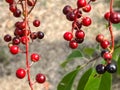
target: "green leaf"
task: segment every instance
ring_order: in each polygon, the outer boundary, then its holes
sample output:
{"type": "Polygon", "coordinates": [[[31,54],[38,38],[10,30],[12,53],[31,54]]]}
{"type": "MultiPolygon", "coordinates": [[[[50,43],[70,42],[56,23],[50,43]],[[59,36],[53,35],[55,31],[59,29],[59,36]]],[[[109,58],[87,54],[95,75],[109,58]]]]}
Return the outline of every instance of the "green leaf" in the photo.
{"type": "Polygon", "coordinates": [[[113,58],[113,60],[117,61],[119,57],[120,49],[120,48],[118,48],[114,50],[112,58],[113,58]]]}
{"type": "Polygon", "coordinates": [[[113,24],[114,27],[118,30],[120,30],[120,24],[113,24]]]}
{"type": "Polygon", "coordinates": [[[76,58],[80,58],[83,57],[82,52],[81,54],[80,50],[76,50],[72,51],[72,52],[67,58],[61,65],[63,67],[65,67],[67,63],[71,61],[76,58]]]}
{"type": "Polygon", "coordinates": [[[83,53],[89,56],[92,56],[94,54],[95,50],[94,48],[84,48],[83,51],[83,53]]]}
{"type": "Polygon", "coordinates": [[[57,87],[57,90],[71,90],[72,88],[73,83],[76,76],[80,70],[81,69],[76,68],[78,69],[76,69],[64,76],[62,80],[60,82],[57,87]]]}
{"type": "Polygon", "coordinates": [[[120,76],[120,54],[117,62],[117,72],[120,76]]]}
{"type": "Polygon", "coordinates": [[[96,73],[96,72],[97,71],[93,70],[87,82],[85,88],[84,86],[84,90],[98,90],[99,88],[100,83],[101,79],[101,77],[95,77],[96,73]]]}
{"type": "Polygon", "coordinates": [[[112,77],[111,74],[106,72],[106,73],[102,75],[101,82],[99,88],[99,90],[111,90],[112,81],[112,77]]]}
{"type": "Polygon", "coordinates": [[[84,88],[92,72],[92,68],[91,68],[87,70],[82,76],[79,81],[77,88],[77,90],[84,90],[84,88]]]}

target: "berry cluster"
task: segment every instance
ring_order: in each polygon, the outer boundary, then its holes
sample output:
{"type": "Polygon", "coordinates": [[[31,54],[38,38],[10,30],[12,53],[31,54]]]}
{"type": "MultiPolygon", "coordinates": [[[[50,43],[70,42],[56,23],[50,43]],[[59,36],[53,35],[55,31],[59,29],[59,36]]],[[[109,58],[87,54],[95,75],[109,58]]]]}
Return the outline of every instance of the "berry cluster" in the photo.
{"type": "MultiPolygon", "coordinates": [[[[32,64],[29,63],[32,62],[31,63],[39,61],[41,57],[40,56],[40,55],[36,53],[31,53],[33,54],[29,55],[29,43],[36,39],[40,39],[40,40],[44,38],[44,33],[40,31],[36,32],[32,32],[29,24],[30,23],[29,19],[29,15],[33,9],[37,1],[38,0],[15,0],[17,1],[13,0],[6,0],[6,1],[9,5],[9,9],[13,14],[14,17],[19,18],[17,17],[22,17],[22,20],[20,21],[18,21],[14,24],[15,28],[14,32],[14,36],[12,36],[8,34],[7,33],[4,37],[4,41],[8,42],[8,44],[9,50],[11,54],[15,55],[19,53],[23,53],[26,54],[26,67],[25,69],[20,67],[20,68],[16,70],[16,77],[20,79],[23,79],[26,75],[26,74],[28,75],[28,79],[31,89],[32,90],[33,90],[32,86],[33,84],[30,79],[30,68],[32,64]],[[26,48],[26,50],[22,50],[20,47],[20,44],[24,45],[26,48]],[[19,5],[21,6],[20,10],[18,6],[19,5]],[[30,58],[31,61],[30,62],[29,60],[29,56],[30,58]]],[[[38,73],[36,76],[36,82],[40,83],[44,83],[46,79],[44,74],[38,73]]],[[[33,22],[33,26],[38,27],[40,26],[40,21],[36,19],[33,22]]]]}
{"type": "Polygon", "coordinates": [[[85,0],[77,0],[77,8],[73,9],[70,5],[66,5],[63,9],[63,14],[66,15],[67,20],[71,21],[72,23],[72,28],[71,32],[65,32],[63,36],[66,41],[69,41],[69,47],[73,49],[75,49],[79,46],[77,45],[83,42],[85,37],[85,33],[84,30],[80,29],[83,27],[81,26],[86,26],[86,27],[90,26],[92,22],[91,18],[87,16],[83,16],[83,14],[81,13],[85,12],[87,13],[91,11],[91,7],[90,2],[93,2],[97,0],[91,0],[88,2],[85,0]]]}
{"type": "Polygon", "coordinates": [[[98,34],[96,38],[96,41],[100,43],[100,46],[104,49],[101,53],[101,55],[106,62],[106,65],[100,64],[96,66],[96,69],[97,73],[102,74],[106,72],[104,71],[108,71],[110,73],[115,73],[117,71],[117,67],[116,64],[112,63],[112,54],[114,51],[114,36],[112,30],[112,24],[116,24],[120,23],[120,13],[116,12],[112,10],[112,1],[110,4],[110,11],[105,13],[104,16],[105,20],[108,22],[108,26],[107,29],[109,29],[111,37],[111,43],[109,40],[105,39],[103,34],[98,34]]]}

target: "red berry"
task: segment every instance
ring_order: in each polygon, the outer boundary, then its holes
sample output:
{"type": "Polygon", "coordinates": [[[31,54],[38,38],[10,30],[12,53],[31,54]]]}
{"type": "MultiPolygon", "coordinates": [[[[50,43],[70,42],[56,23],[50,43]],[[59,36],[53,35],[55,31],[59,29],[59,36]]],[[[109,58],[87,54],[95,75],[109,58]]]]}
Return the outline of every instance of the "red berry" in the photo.
{"type": "Polygon", "coordinates": [[[120,23],[120,13],[115,12],[111,12],[113,13],[110,13],[110,17],[109,20],[114,24],[120,23]]]}
{"type": "Polygon", "coordinates": [[[90,18],[88,17],[84,17],[82,20],[82,24],[85,26],[87,26],[91,25],[92,22],[90,18]]]}
{"type": "Polygon", "coordinates": [[[7,34],[4,36],[4,40],[7,42],[11,41],[12,38],[11,35],[7,34]]]}
{"type": "Polygon", "coordinates": [[[78,43],[74,40],[73,40],[69,42],[69,47],[73,49],[76,49],[78,47],[78,43]]]}
{"type": "Polygon", "coordinates": [[[100,34],[99,33],[96,37],[96,41],[98,42],[102,42],[104,39],[104,35],[100,34]]]}
{"type": "Polygon", "coordinates": [[[20,79],[23,79],[26,75],[26,71],[22,68],[18,68],[20,69],[17,69],[16,73],[16,77],[20,79]]]}
{"type": "Polygon", "coordinates": [[[6,0],[7,3],[12,4],[13,4],[14,0],[6,0]]]}
{"type": "Polygon", "coordinates": [[[88,4],[86,6],[81,9],[85,12],[90,12],[91,10],[91,6],[92,5],[88,4]]]}
{"type": "Polygon", "coordinates": [[[34,63],[35,62],[39,61],[40,57],[38,54],[34,53],[31,55],[31,59],[34,63]]]}
{"type": "Polygon", "coordinates": [[[35,27],[39,27],[40,25],[40,21],[39,20],[35,20],[34,19],[33,24],[35,27]]]}
{"type": "Polygon", "coordinates": [[[39,83],[43,83],[47,80],[46,79],[45,75],[44,75],[40,73],[36,75],[36,81],[39,83]]]}
{"type": "Polygon", "coordinates": [[[106,49],[110,44],[111,43],[107,40],[103,40],[100,44],[103,49],[106,49]]]}
{"type": "Polygon", "coordinates": [[[10,52],[13,54],[18,54],[19,50],[19,47],[15,45],[14,45],[10,47],[10,52]]]}
{"type": "Polygon", "coordinates": [[[72,40],[73,36],[73,34],[71,32],[67,32],[63,34],[65,35],[63,36],[65,40],[70,41],[72,40]]]}
{"type": "Polygon", "coordinates": [[[24,34],[23,30],[22,30],[18,28],[16,28],[14,32],[15,37],[16,36],[20,36],[20,37],[24,35],[24,34]]]}
{"type": "Polygon", "coordinates": [[[79,39],[84,39],[85,35],[85,33],[81,30],[77,30],[75,34],[76,38],[79,39]]]}
{"type": "Polygon", "coordinates": [[[86,0],[78,0],[77,2],[77,6],[80,8],[84,7],[84,5],[85,7],[87,3],[86,0]]]}
{"type": "Polygon", "coordinates": [[[26,44],[27,42],[27,38],[29,42],[29,38],[25,36],[24,36],[20,38],[22,39],[21,40],[22,44],[26,44]]]}
{"type": "Polygon", "coordinates": [[[18,37],[14,37],[12,41],[13,45],[17,45],[20,44],[20,38],[18,37]]]}
{"type": "Polygon", "coordinates": [[[107,20],[109,20],[110,16],[110,12],[106,12],[104,15],[104,18],[107,20]]]}
{"type": "Polygon", "coordinates": [[[72,11],[72,10],[71,6],[67,5],[63,8],[63,12],[65,15],[72,11]]]}
{"type": "Polygon", "coordinates": [[[16,5],[13,4],[9,6],[9,10],[12,12],[16,12],[17,8],[16,5]]]}
{"type": "Polygon", "coordinates": [[[106,60],[111,60],[112,58],[112,54],[108,52],[106,52],[103,54],[103,58],[106,60]]]}
{"type": "Polygon", "coordinates": [[[36,32],[32,32],[30,35],[30,37],[32,40],[37,38],[37,33],[36,32]]]}

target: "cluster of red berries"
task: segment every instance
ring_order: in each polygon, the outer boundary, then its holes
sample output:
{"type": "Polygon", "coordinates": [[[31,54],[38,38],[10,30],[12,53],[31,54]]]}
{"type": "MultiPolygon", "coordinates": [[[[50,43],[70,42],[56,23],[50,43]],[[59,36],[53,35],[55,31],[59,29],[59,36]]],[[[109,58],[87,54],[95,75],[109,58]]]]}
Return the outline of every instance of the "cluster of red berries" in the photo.
{"type": "Polygon", "coordinates": [[[91,0],[88,2],[85,0],[77,0],[77,8],[73,9],[70,5],[66,5],[63,9],[64,16],[65,14],[67,19],[68,20],[72,22],[72,28],[71,32],[65,32],[63,36],[66,41],[69,41],[69,47],[73,49],[75,49],[79,46],[77,45],[81,43],[84,41],[85,35],[84,31],[80,28],[82,28],[82,26],[86,26],[87,27],[91,25],[92,21],[90,17],[84,16],[83,17],[82,11],[87,13],[91,11],[91,7],[90,2],[93,2],[97,0],[91,0]]]}
{"type": "MultiPolygon", "coordinates": [[[[106,62],[107,64],[106,65],[100,64],[96,66],[96,69],[97,73],[102,74],[106,72],[104,71],[108,71],[110,73],[115,73],[117,71],[117,67],[116,64],[112,63],[112,53],[114,52],[111,52],[110,48],[111,44],[110,46],[110,41],[109,41],[103,37],[105,36],[101,34],[98,34],[96,38],[96,41],[100,43],[100,46],[104,49],[101,53],[101,55],[106,62]]],[[[104,17],[107,21],[109,25],[109,23],[117,24],[120,23],[120,13],[113,11],[111,12],[106,12],[104,15],[104,17]]],[[[108,29],[110,26],[108,25],[108,29]]]]}
{"type": "MultiPolygon", "coordinates": [[[[15,55],[21,52],[21,53],[25,53],[28,51],[21,50],[19,46],[21,44],[25,45],[31,41],[33,41],[33,40],[38,38],[39,39],[43,39],[44,37],[44,33],[40,31],[36,32],[31,32],[29,25],[29,21],[25,21],[25,19],[21,20],[23,21],[17,21],[15,24],[14,36],[12,37],[11,35],[7,34],[4,36],[4,41],[8,42],[9,44],[8,43],[9,50],[11,54],[15,55]]],[[[14,17],[20,17],[22,16],[21,13],[26,13],[25,12],[24,9],[25,11],[24,6],[22,10],[18,9],[17,6],[19,4],[25,6],[22,4],[25,4],[25,0],[16,0],[19,2],[17,2],[14,0],[6,0],[6,1],[9,5],[10,7],[9,8],[11,12],[12,12],[14,17]]],[[[26,75],[28,67],[25,68],[27,69],[21,68],[17,69],[16,72],[16,77],[20,78],[18,79],[23,79],[26,75]]],[[[38,73],[36,76],[36,81],[39,83],[44,83],[46,79],[44,74],[38,73]]],[[[36,53],[32,53],[30,56],[31,62],[36,62],[40,60],[40,55],[36,53]]],[[[35,3],[35,1],[33,0],[27,0],[28,7],[29,6],[34,7],[35,3]]],[[[40,26],[40,21],[38,20],[34,20],[33,22],[33,26],[38,27],[40,26]]],[[[23,14],[23,18],[24,17],[26,16],[23,14]]]]}

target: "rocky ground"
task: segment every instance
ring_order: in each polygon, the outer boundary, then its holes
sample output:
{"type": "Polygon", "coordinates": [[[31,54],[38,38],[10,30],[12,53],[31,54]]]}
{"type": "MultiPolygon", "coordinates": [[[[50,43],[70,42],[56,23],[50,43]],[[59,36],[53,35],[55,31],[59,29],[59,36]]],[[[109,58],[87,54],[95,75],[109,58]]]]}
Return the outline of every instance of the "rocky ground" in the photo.
{"type": "MultiPolygon", "coordinates": [[[[72,5],[72,7],[75,7],[75,3],[76,4],[74,0],[38,0],[37,6],[35,8],[32,12],[30,21],[32,22],[35,18],[40,19],[42,25],[38,28],[33,28],[35,27],[31,26],[32,31],[43,31],[45,34],[45,38],[42,40],[37,40],[30,44],[30,53],[35,52],[41,53],[40,54],[42,58],[39,63],[35,63],[31,69],[32,78],[34,79],[34,76],[39,72],[46,74],[47,78],[47,80],[50,84],[50,89],[48,90],[56,90],[57,85],[65,73],[66,73],[77,65],[81,63],[80,59],[76,64],[75,61],[72,65],[68,66],[67,70],[64,70],[64,69],[60,67],[60,63],[63,62],[72,50],[68,47],[68,42],[64,41],[62,36],[65,31],[70,31],[71,29],[71,23],[67,21],[65,17],[62,13],[62,11],[63,7],[67,4],[72,5]]],[[[0,90],[29,90],[26,79],[20,80],[18,80],[15,76],[15,72],[17,68],[21,67],[25,67],[25,59],[24,55],[21,54],[13,56],[9,53],[7,46],[7,45],[8,44],[3,41],[3,36],[7,33],[11,34],[12,36],[14,29],[14,23],[19,19],[15,19],[9,11],[8,9],[8,5],[6,4],[4,0],[1,0],[0,3],[0,53],[0,90]]],[[[103,31],[105,28],[105,22],[103,19],[103,14],[108,10],[108,6],[103,0],[101,1],[99,0],[93,4],[92,5],[93,10],[90,12],[89,16],[93,19],[93,23],[90,27],[84,28],[86,33],[86,38],[85,42],[80,46],[90,46],[94,45],[95,41],[94,40],[96,34],[103,31]],[[102,1],[103,2],[105,3],[103,5],[102,1]]],[[[115,80],[113,86],[113,90],[119,90],[120,88],[120,84],[118,84],[119,80],[115,80]]],[[[36,89],[34,90],[44,90],[43,85],[36,84],[34,88],[36,89]]],[[[119,34],[116,30],[114,33],[117,38],[119,34]]],[[[109,38],[108,32],[106,31],[103,33],[109,38]]]]}

